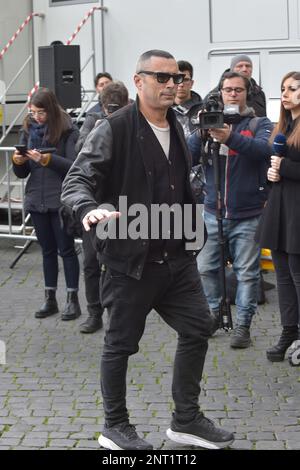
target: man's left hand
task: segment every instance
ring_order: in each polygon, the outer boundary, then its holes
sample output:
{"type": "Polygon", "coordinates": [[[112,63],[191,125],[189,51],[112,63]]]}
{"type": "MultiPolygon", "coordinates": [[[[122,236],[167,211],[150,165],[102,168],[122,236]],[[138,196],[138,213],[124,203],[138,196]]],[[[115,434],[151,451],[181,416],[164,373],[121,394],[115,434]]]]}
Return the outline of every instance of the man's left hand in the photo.
{"type": "Polygon", "coordinates": [[[213,139],[214,138],[217,142],[224,144],[226,143],[226,142],[229,138],[231,133],[232,127],[224,123],[224,127],[223,128],[215,129],[211,129],[210,128],[209,133],[213,139]]]}

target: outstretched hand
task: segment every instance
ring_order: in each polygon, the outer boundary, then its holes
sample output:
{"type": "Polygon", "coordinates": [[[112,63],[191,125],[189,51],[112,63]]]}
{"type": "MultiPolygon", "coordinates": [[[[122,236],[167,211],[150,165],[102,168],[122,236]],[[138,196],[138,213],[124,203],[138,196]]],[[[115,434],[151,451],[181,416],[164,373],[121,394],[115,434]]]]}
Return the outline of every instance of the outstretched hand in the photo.
{"type": "Polygon", "coordinates": [[[83,226],[86,231],[90,231],[91,225],[97,224],[100,223],[105,223],[109,220],[115,218],[119,218],[121,215],[121,213],[117,211],[109,211],[105,209],[94,209],[92,210],[86,214],[82,221],[83,226]]]}

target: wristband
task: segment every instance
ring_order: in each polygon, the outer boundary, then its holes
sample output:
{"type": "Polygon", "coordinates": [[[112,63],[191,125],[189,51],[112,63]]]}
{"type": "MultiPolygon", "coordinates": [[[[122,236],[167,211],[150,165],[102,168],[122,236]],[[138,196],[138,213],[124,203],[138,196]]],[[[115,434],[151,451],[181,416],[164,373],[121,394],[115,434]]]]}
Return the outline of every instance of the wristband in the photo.
{"type": "Polygon", "coordinates": [[[41,159],[40,163],[42,166],[47,166],[49,163],[51,159],[52,154],[50,153],[46,153],[45,155],[44,153],[42,160],[41,159]]]}
{"type": "Polygon", "coordinates": [[[18,166],[23,165],[25,163],[26,163],[27,160],[26,160],[22,162],[16,159],[17,155],[16,156],[15,152],[12,158],[14,164],[18,166]]]}

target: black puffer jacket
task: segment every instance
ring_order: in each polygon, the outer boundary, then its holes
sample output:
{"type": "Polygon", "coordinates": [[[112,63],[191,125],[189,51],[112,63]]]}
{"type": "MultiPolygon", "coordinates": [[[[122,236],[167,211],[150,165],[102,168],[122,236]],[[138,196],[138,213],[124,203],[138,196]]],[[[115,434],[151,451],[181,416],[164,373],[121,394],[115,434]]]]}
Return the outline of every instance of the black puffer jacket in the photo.
{"type": "MultiPolygon", "coordinates": [[[[25,193],[25,213],[34,211],[43,213],[49,210],[58,210],[61,206],[60,198],[62,182],[73,162],[76,156],[75,145],[79,135],[79,131],[77,127],[70,122],[70,129],[65,132],[56,146],[56,152],[52,154],[49,164],[44,166],[31,160],[26,161],[24,165],[17,165],[13,163],[13,170],[17,177],[21,178],[25,178],[29,176],[26,186],[25,193]]],[[[22,131],[20,142],[22,144],[26,144],[28,149],[32,149],[30,134],[22,131]]]]}
{"type": "Polygon", "coordinates": [[[202,108],[202,100],[201,96],[197,93],[191,90],[191,99],[179,105],[175,104],[172,107],[175,112],[177,120],[181,123],[184,131],[185,136],[186,140],[198,126],[193,123],[193,120],[197,118],[199,112],[202,108]]]}

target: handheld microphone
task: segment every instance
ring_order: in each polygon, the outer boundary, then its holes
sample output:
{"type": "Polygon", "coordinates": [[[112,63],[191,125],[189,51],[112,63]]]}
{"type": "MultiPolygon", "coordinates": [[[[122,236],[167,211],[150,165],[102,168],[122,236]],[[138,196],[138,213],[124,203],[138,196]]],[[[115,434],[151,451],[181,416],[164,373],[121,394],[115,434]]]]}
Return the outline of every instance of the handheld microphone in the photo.
{"type": "Polygon", "coordinates": [[[285,156],[286,152],[286,138],[284,134],[278,133],[275,137],[273,143],[273,150],[276,156],[282,157],[285,156]]]}

